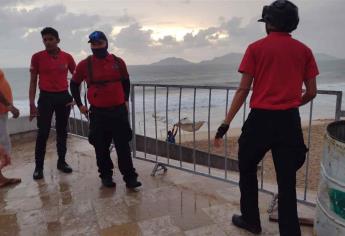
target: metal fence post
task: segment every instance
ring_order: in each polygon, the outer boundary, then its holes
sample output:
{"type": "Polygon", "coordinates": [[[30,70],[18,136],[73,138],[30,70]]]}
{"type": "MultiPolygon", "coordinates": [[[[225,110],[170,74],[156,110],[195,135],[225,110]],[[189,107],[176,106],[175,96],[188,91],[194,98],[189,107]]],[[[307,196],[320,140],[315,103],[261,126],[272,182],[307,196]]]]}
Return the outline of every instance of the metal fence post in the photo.
{"type": "Polygon", "coordinates": [[[133,136],[132,141],[132,146],[133,158],[136,158],[136,134],[135,117],[135,85],[132,84],[131,87],[131,103],[132,107],[131,108],[132,126],[132,132],[133,136]]]}
{"type": "Polygon", "coordinates": [[[343,112],[341,109],[342,105],[341,107],[342,103],[342,92],[340,91],[336,96],[336,104],[335,119],[336,120],[338,121],[344,114],[342,114],[343,112]]]}
{"type": "MultiPolygon", "coordinates": [[[[307,200],[307,194],[309,171],[309,161],[310,151],[308,151],[306,155],[306,164],[305,181],[304,196],[304,200],[307,200]]],[[[309,117],[308,134],[308,149],[310,149],[311,141],[311,128],[312,124],[313,106],[313,101],[314,101],[313,99],[310,103],[310,112],[309,117]]]]}

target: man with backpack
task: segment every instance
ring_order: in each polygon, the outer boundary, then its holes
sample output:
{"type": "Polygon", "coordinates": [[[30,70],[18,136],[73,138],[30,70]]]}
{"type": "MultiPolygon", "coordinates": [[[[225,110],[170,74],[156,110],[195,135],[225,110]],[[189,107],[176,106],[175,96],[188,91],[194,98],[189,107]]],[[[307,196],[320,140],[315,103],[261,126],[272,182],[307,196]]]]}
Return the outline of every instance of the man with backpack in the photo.
{"type": "Polygon", "coordinates": [[[224,123],[219,127],[215,139],[215,146],[219,148],[223,136],[228,131],[230,123],[244,102],[249,93],[252,83],[253,87],[250,103],[251,111],[242,129],[242,133],[238,141],[239,145],[239,151],[238,155],[240,176],[239,184],[241,193],[240,206],[242,215],[234,215],[232,219],[233,224],[256,234],[262,233],[258,203],[257,165],[263,158],[266,152],[271,150],[277,176],[278,190],[278,211],[280,236],[301,236],[297,211],[296,188],[296,172],[304,164],[307,149],[304,143],[300,117],[298,108],[312,100],[316,95],[316,77],[319,72],[311,49],[291,37],[290,33],[296,29],[299,22],[298,7],[289,1],[279,0],[263,8],[262,18],[259,22],[264,22],[266,26],[267,36],[249,45],[239,68],[239,72],[242,73],[242,79],[224,123]],[[302,87],[304,83],[305,91],[302,95],[302,87]]]}
{"type": "Polygon", "coordinates": [[[78,64],[70,84],[71,92],[81,112],[90,118],[89,135],[89,142],[94,146],[95,150],[99,174],[103,185],[110,188],[116,186],[112,178],[114,166],[110,156],[110,144],[114,142],[118,160],[119,169],[128,188],[135,188],[142,185],[137,179],[138,176],[133,166],[129,142],[132,137],[132,131],[129,123],[128,114],[128,102],[130,90],[130,81],[125,62],[120,58],[112,54],[108,53],[108,40],[104,33],[100,31],[95,31],[89,35],[89,41],[93,55],[89,56],[78,64]],[[91,106],[89,111],[87,104],[83,104],[80,97],[80,84],[85,80],[88,88],[87,95],[87,99],[91,106]]]}

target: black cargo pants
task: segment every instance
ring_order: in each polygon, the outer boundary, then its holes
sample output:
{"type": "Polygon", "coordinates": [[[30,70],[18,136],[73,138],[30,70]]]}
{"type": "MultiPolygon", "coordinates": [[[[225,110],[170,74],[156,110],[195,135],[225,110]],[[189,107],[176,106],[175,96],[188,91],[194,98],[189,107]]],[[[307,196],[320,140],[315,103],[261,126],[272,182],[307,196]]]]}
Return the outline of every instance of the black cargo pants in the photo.
{"type": "Polygon", "coordinates": [[[256,109],[252,109],[242,129],[242,133],[239,139],[239,151],[238,155],[239,161],[241,198],[240,202],[242,215],[247,222],[254,224],[260,224],[260,217],[258,203],[258,194],[257,165],[263,158],[266,152],[271,149],[277,177],[278,189],[278,203],[279,225],[280,235],[285,236],[299,236],[301,235],[297,211],[296,188],[296,172],[304,163],[307,150],[304,142],[299,112],[297,108],[296,109],[282,110],[276,111],[256,109]]]}
{"type": "Polygon", "coordinates": [[[129,142],[132,137],[132,130],[131,130],[128,118],[128,112],[126,107],[124,104],[119,106],[108,108],[102,108],[90,107],[90,114],[89,141],[95,148],[95,150],[99,175],[101,179],[112,178],[114,166],[110,156],[110,146],[112,142],[115,144],[118,160],[118,166],[125,182],[132,178],[136,178],[137,175],[133,166],[129,142]]]}

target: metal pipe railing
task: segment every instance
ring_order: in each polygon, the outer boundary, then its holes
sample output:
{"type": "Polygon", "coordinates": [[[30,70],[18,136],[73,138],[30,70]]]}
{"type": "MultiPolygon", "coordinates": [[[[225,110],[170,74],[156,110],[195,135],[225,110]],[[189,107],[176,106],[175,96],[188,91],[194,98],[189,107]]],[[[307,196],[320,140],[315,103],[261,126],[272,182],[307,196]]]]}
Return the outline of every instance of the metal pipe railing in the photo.
{"type": "MultiPolygon", "coordinates": [[[[170,103],[169,98],[170,94],[170,90],[178,89],[178,121],[181,122],[182,98],[182,93],[183,89],[191,89],[194,91],[190,94],[193,103],[191,108],[193,113],[192,116],[192,142],[191,159],[192,169],[184,166],[182,150],[182,139],[181,128],[178,129],[178,150],[179,154],[177,166],[170,161],[170,149],[171,145],[167,142],[166,149],[167,166],[169,166],[199,174],[201,172],[206,176],[232,182],[238,182],[238,176],[237,178],[232,175],[229,178],[228,166],[229,154],[227,136],[225,136],[223,161],[224,165],[224,173],[223,178],[220,178],[221,174],[218,170],[211,167],[211,150],[212,142],[211,129],[212,100],[213,93],[214,90],[226,92],[225,108],[225,113],[227,113],[229,104],[229,91],[233,91],[237,89],[236,87],[218,86],[190,85],[160,84],[136,83],[132,84],[132,88],[139,87],[154,88],[154,122],[156,146],[156,162],[158,163],[158,148],[157,144],[159,139],[157,131],[158,129],[157,114],[158,116],[157,100],[159,100],[157,93],[157,88],[163,88],[166,90],[165,99],[165,129],[167,133],[169,125],[168,122],[170,107],[170,103]],[[197,164],[196,151],[197,147],[196,142],[196,113],[200,111],[198,106],[197,93],[200,90],[204,90],[208,91],[207,109],[207,159],[204,165],[197,164]],[[201,171],[205,165],[205,171],[201,171]]],[[[338,91],[318,90],[317,94],[320,94],[336,96],[336,106],[334,119],[340,119],[341,115],[341,106],[342,92],[338,91]]],[[[302,201],[308,202],[309,161],[310,155],[308,152],[305,166],[304,192],[302,201]]],[[[274,194],[274,190],[266,188],[264,174],[264,159],[261,164],[261,168],[260,173],[261,177],[260,182],[260,189],[274,194]]],[[[313,114],[313,101],[310,106],[309,114],[308,133],[307,141],[309,149],[311,144],[311,130],[313,114]]],[[[243,105],[242,126],[246,118],[247,112],[246,108],[247,102],[243,105]]],[[[144,127],[147,126],[145,118],[144,120],[144,127]]],[[[147,132],[143,132],[146,139],[147,132]]],[[[160,138],[164,141],[164,136],[160,138]]],[[[148,96],[146,92],[144,96],[148,96]]]]}
{"type": "MultiPolygon", "coordinates": [[[[131,117],[131,121],[133,132],[132,150],[134,158],[148,161],[156,164],[153,174],[157,171],[160,165],[166,171],[164,165],[185,171],[232,183],[238,183],[238,174],[229,171],[231,164],[229,159],[231,151],[228,146],[228,136],[225,137],[223,158],[219,159],[212,153],[212,132],[215,132],[216,127],[212,127],[212,109],[220,109],[221,113],[218,114],[223,114],[222,109],[227,113],[229,105],[230,95],[230,91],[235,91],[237,87],[219,86],[207,86],[155,84],[143,83],[136,83],[131,85],[131,95],[130,99],[131,117]],[[166,141],[166,137],[158,137],[158,130],[159,126],[158,119],[159,107],[165,114],[165,131],[169,132],[169,119],[172,110],[177,112],[178,126],[178,145],[167,143],[163,146],[157,144],[166,141]],[[192,100],[192,104],[188,111],[192,110],[192,142],[189,155],[182,143],[188,140],[182,140],[181,121],[183,117],[182,112],[185,108],[186,104],[183,100],[184,96],[192,100]],[[204,113],[207,121],[207,126],[204,130],[207,135],[207,148],[205,148],[205,159],[200,159],[196,154],[197,147],[196,132],[197,115],[199,116],[204,113]],[[137,155],[137,135],[143,133],[143,158],[137,155]],[[150,124],[145,113],[152,111],[154,121],[150,124]],[[143,131],[137,130],[136,122],[143,122],[143,131]],[[213,167],[215,162],[223,163],[221,169],[213,167]],[[147,154],[149,149],[153,149],[152,156],[147,154]],[[172,94],[176,94],[178,98],[170,99],[172,94]],[[199,100],[199,90],[204,92],[199,100]],[[149,140],[153,141],[151,146],[146,145],[149,140]],[[225,103],[221,97],[225,91],[225,103]],[[165,97],[165,109],[164,106],[164,95],[165,97]],[[141,106],[142,110],[136,108],[141,106]],[[140,87],[142,90],[135,90],[140,87]],[[187,90],[192,90],[188,94],[187,90]],[[164,159],[164,163],[160,162],[164,159]]],[[[87,137],[88,121],[83,119],[82,114],[78,117],[74,107],[72,107],[71,116],[73,119],[68,122],[69,126],[69,132],[83,137],[87,137]]],[[[345,114],[341,109],[342,95],[342,91],[317,90],[318,94],[336,96],[334,119],[338,120],[345,114]]],[[[303,196],[299,201],[306,203],[311,203],[308,189],[310,161],[310,152],[308,152],[305,167],[304,187],[303,196]]],[[[311,130],[315,103],[311,101],[308,115],[307,146],[311,150],[311,130]]],[[[264,161],[261,162],[261,169],[260,190],[269,193],[274,194],[275,190],[266,186],[264,172],[264,161]]],[[[248,113],[246,108],[247,102],[245,102],[239,125],[243,124],[248,113]]]]}

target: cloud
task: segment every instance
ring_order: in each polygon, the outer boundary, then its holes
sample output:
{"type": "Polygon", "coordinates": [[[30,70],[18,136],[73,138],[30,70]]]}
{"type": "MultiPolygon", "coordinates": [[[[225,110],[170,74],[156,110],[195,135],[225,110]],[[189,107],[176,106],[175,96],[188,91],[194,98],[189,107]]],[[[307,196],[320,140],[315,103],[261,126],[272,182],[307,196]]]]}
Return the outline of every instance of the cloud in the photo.
{"type": "Polygon", "coordinates": [[[194,61],[199,61],[208,58],[221,55],[233,51],[244,51],[246,46],[253,41],[264,35],[263,26],[256,22],[256,18],[244,24],[242,18],[232,18],[228,20],[224,18],[218,26],[214,26],[194,32],[185,34],[182,40],[178,40],[173,35],[167,35],[159,39],[151,37],[155,31],[144,29],[139,23],[135,23],[123,28],[115,37],[111,43],[116,52],[123,56],[131,62],[134,61],[138,64],[144,64],[167,57],[172,56],[182,57],[194,61]]]}
{"type": "Polygon", "coordinates": [[[204,30],[200,30],[197,34],[194,35],[191,33],[186,34],[184,38],[184,45],[187,47],[197,47],[195,48],[201,47],[208,46],[212,43],[210,43],[210,39],[213,38],[212,35],[218,32],[218,28],[216,27],[211,27],[209,28],[204,30]]]}
{"type": "Polygon", "coordinates": [[[191,2],[191,0],[182,0],[181,3],[184,4],[190,4],[191,2]]]}
{"type": "Polygon", "coordinates": [[[128,52],[139,52],[150,51],[151,53],[155,51],[160,52],[175,50],[177,53],[182,51],[191,49],[200,50],[200,48],[212,46],[212,47],[216,47],[219,45],[223,47],[233,44],[240,45],[234,41],[241,40],[241,44],[247,44],[256,38],[261,34],[262,36],[262,30],[253,19],[249,24],[242,26],[242,19],[238,18],[232,18],[231,20],[225,21],[218,26],[211,27],[194,32],[185,34],[182,41],[178,41],[174,36],[170,35],[164,36],[163,38],[155,40],[152,38],[153,30],[144,30],[140,24],[136,23],[122,29],[116,36],[113,44],[118,48],[128,52]]]}
{"type": "Polygon", "coordinates": [[[11,6],[16,5],[22,3],[34,2],[31,0],[32,1],[28,0],[1,0],[1,4],[3,7],[6,6],[11,6]]]}
{"type": "Polygon", "coordinates": [[[0,9],[0,32],[7,33],[21,29],[25,30],[35,28],[42,28],[49,25],[65,31],[78,30],[78,29],[92,27],[99,19],[97,15],[75,14],[67,12],[66,7],[62,5],[54,5],[52,6],[39,8],[35,8],[32,10],[0,9]]]}
{"type": "MultiPolygon", "coordinates": [[[[258,34],[252,32],[258,32],[252,22],[248,24],[243,24],[241,18],[232,18],[228,20],[224,17],[219,19],[218,25],[209,27],[195,32],[185,34],[182,40],[177,40],[175,36],[171,35],[166,35],[159,39],[153,37],[154,31],[143,27],[133,16],[129,15],[127,9],[123,9],[123,14],[119,17],[114,17],[114,25],[100,23],[103,21],[99,15],[79,14],[69,12],[65,6],[61,4],[38,7],[28,10],[24,9],[20,10],[15,8],[5,9],[0,9],[0,42],[9,50],[2,50],[4,55],[8,59],[0,59],[0,63],[7,64],[22,62],[28,63],[32,54],[36,51],[43,49],[39,32],[44,26],[51,26],[55,28],[59,31],[61,39],[61,48],[77,56],[77,60],[86,53],[90,53],[89,45],[87,43],[87,37],[90,32],[94,30],[102,30],[108,35],[110,48],[121,55],[124,55],[129,58],[129,63],[148,63],[166,56],[179,56],[196,60],[202,53],[206,54],[198,60],[219,55],[220,50],[224,53],[243,46],[258,34]],[[121,28],[116,35],[111,34],[114,27],[121,28]],[[24,57],[20,59],[17,51],[21,51],[24,57]]],[[[107,22],[111,18],[107,17],[107,22]]]]}
{"type": "Polygon", "coordinates": [[[160,45],[164,45],[166,47],[176,47],[180,45],[180,44],[176,39],[175,37],[168,35],[170,36],[165,36],[161,39],[158,40],[159,44],[160,45]]]}
{"type": "MultiPolygon", "coordinates": [[[[265,36],[264,24],[257,22],[263,4],[269,3],[269,1],[253,1],[250,7],[245,2],[232,1],[225,4],[220,8],[209,1],[191,1],[187,0],[171,1],[153,1],[149,3],[134,4],[129,1],[111,11],[110,7],[106,9],[100,7],[96,9],[89,9],[89,13],[85,12],[86,7],[77,9],[78,4],[74,1],[61,0],[61,4],[48,5],[55,1],[31,0],[0,0],[0,35],[1,53],[0,62],[1,66],[19,66],[28,65],[31,55],[35,52],[43,49],[40,33],[41,29],[46,26],[52,26],[59,31],[61,39],[61,48],[75,55],[78,61],[90,51],[86,36],[94,30],[102,30],[108,35],[110,47],[114,52],[127,59],[129,64],[149,63],[168,56],[184,57],[193,61],[198,61],[231,52],[243,52],[249,43],[265,36]],[[174,29],[178,30],[182,27],[203,29],[190,31],[183,35],[174,33],[174,29]],[[170,31],[158,31],[164,28],[170,27],[170,31]],[[165,32],[171,32],[168,36],[165,32]],[[160,32],[162,36],[157,38],[160,32]],[[213,14],[209,14],[212,10],[213,14]]],[[[323,52],[342,57],[345,53],[343,42],[345,38],[345,31],[340,30],[345,19],[345,5],[340,1],[303,1],[295,0],[300,8],[300,15],[301,21],[298,29],[293,33],[294,37],[304,42],[316,52],[323,52]]],[[[91,6],[96,6],[96,1],[90,1],[91,6]]]]}
{"type": "Polygon", "coordinates": [[[139,23],[135,23],[123,29],[117,34],[117,35],[114,41],[116,47],[122,48],[128,51],[145,52],[150,49],[152,43],[154,42],[151,36],[153,32],[152,30],[143,30],[141,25],[137,24],[139,23]]]}
{"type": "Polygon", "coordinates": [[[117,22],[121,23],[122,24],[130,24],[136,22],[136,19],[128,14],[128,13],[127,9],[124,9],[123,11],[123,15],[117,18],[117,22]]]}
{"type": "Polygon", "coordinates": [[[295,36],[307,44],[316,52],[321,52],[337,56],[341,58],[345,58],[345,49],[344,45],[345,37],[345,32],[343,29],[343,22],[345,22],[345,5],[343,1],[316,1],[318,2],[306,3],[300,10],[300,25],[296,31],[295,36]]]}
{"type": "MultiPolygon", "coordinates": [[[[0,42],[2,46],[1,52],[2,56],[0,60],[1,65],[16,66],[28,65],[32,54],[36,51],[43,49],[40,32],[43,27],[50,26],[56,28],[59,32],[61,40],[60,46],[64,49],[76,54],[83,50],[87,50],[88,46],[86,42],[86,37],[98,23],[100,19],[98,15],[77,14],[69,12],[63,4],[49,6],[37,7],[30,10],[11,8],[0,8],[0,42]]],[[[111,29],[111,26],[107,27],[111,29]]]]}
{"type": "Polygon", "coordinates": [[[258,23],[256,18],[252,18],[248,23],[244,25],[243,23],[243,19],[239,17],[233,17],[233,18],[227,21],[223,21],[223,22],[220,27],[220,31],[222,31],[229,35],[229,37],[226,41],[226,43],[231,44],[234,46],[236,45],[237,47],[242,48],[247,45],[251,42],[256,40],[265,35],[264,28],[264,24],[260,23],[258,23]]]}

